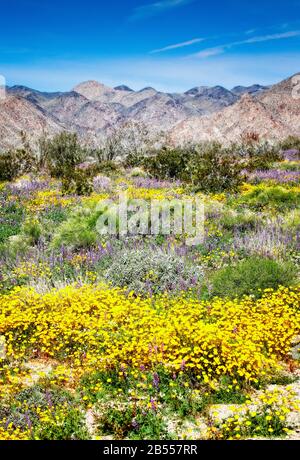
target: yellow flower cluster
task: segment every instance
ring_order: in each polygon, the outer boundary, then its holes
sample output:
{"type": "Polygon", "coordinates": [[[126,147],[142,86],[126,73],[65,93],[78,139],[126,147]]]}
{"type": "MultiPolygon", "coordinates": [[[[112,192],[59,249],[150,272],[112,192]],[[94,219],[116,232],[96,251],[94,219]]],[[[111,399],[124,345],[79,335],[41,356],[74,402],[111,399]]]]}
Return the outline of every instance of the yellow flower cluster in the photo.
{"type": "Polygon", "coordinates": [[[28,211],[34,212],[38,212],[43,210],[51,206],[56,206],[61,205],[59,206],[65,207],[75,202],[75,198],[71,197],[63,197],[60,190],[46,190],[44,191],[39,191],[35,194],[33,198],[28,201],[25,206],[28,211]]]}
{"type": "Polygon", "coordinates": [[[11,440],[15,441],[26,440],[30,439],[30,433],[28,430],[26,431],[20,429],[19,427],[15,428],[9,426],[6,428],[0,427],[0,441],[11,440]]]}
{"type": "Polygon", "coordinates": [[[136,188],[131,186],[126,190],[129,199],[155,200],[159,200],[160,201],[174,198],[175,196],[183,194],[183,189],[178,187],[174,189],[154,189],[140,188],[136,188]]]}
{"type": "Polygon", "coordinates": [[[153,369],[160,364],[173,371],[186,370],[213,387],[221,376],[226,375],[253,383],[267,371],[280,368],[278,362],[288,358],[292,338],[300,331],[300,288],[290,289],[281,287],[276,293],[269,289],[261,299],[256,301],[246,298],[240,302],[215,298],[210,302],[202,302],[184,295],[177,298],[164,296],[155,299],[135,297],[132,293],[128,295],[119,289],[102,286],[84,285],[80,287],[71,286],[42,295],[29,288],[16,288],[11,294],[0,296],[0,333],[6,338],[6,352],[8,360],[21,361],[33,355],[53,358],[68,363],[80,376],[83,372],[99,369],[138,368],[143,367],[153,369]]]}
{"type": "Polygon", "coordinates": [[[45,278],[50,277],[52,272],[50,266],[45,262],[40,262],[36,263],[33,261],[22,261],[12,272],[13,274],[19,278],[24,278],[29,277],[38,278],[36,277],[45,278]]]}

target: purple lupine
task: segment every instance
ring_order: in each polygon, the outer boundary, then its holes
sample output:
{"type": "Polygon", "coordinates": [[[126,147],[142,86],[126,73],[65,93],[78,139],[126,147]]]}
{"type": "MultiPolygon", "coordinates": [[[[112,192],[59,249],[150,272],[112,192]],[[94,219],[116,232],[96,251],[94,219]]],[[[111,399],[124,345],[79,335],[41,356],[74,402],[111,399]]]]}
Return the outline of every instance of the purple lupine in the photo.
{"type": "Polygon", "coordinates": [[[159,381],[160,381],[158,374],[155,372],[153,375],[153,387],[157,389],[158,389],[159,385],[159,381]]]}
{"type": "Polygon", "coordinates": [[[151,409],[154,411],[156,411],[156,405],[154,399],[151,397],[150,401],[151,405],[151,409]]]}
{"type": "Polygon", "coordinates": [[[178,181],[173,181],[159,180],[152,178],[151,178],[136,177],[132,179],[135,187],[139,188],[152,189],[168,189],[174,187],[179,187],[181,184],[181,182],[177,180],[178,181]]]}
{"type": "Polygon", "coordinates": [[[269,170],[258,170],[248,175],[248,179],[253,182],[268,181],[275,181],[279,183],[283,183],[298,182],[300,181],[300,171],[288,171],[277,169],[273,169],[269,170]]]}
{"type": "Polygon", "coordinates": [[[283,151],[283,155],[284,159],[289,161],[298,160],[300,159],[300,154],[299,150],[295,149],[290,149],[283,151]]]}
{"type": "Polygon", "coordinates": [[[132,421],[132,427],[136,430],[140,429],[139,428],[139,424],[134,418],[132,421]]]}
{"type": "Polygon", "coordinates": [[[94,190],[97,192],[105,191],[109,191],[111,187],[112,183],[111,179],[109,177],[103,176],[99,175],[101,176],[96,176],[93,180],[93,181],[94,190]]]}

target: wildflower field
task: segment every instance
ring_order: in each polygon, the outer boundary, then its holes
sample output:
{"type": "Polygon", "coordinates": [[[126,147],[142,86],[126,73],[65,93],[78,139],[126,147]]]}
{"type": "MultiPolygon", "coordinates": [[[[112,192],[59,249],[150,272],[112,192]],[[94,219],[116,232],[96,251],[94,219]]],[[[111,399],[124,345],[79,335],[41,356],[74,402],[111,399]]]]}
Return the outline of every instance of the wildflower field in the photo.
{"type": "Polygon", "coordinates": [[[89,194],[65,193],[60,179],[36,172],[0,184],[0,440],[135,439],[213,439],[300,438],[299,402],[300,284],[300,161],[292,159],[274,163],[268,170],[253,170],[234,191],[212,192],[198,191],[180,180],[155,179],[140,168],[124,167],[94,176],[89,194]],[[186,246],[183,235],[100,236],[96,227],[99,203],[117,199],[118,193],[126,191],[129,199],[162,200],[200,196],[205,204],[204,241],[194,246],[186,246]]]}

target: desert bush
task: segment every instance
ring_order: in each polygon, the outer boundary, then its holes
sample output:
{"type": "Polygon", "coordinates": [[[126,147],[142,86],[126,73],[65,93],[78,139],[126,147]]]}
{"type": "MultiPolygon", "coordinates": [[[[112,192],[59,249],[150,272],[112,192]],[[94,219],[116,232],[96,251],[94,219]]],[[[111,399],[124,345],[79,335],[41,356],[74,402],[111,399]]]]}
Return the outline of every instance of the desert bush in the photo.
{"type": "Polygon", "coordinates": [[[256,144],[250,144],[242,145],[236,150],[246,163],[245,165],[248,171],[261,170],[266,170],[270,168],[274,162],[283,160],[283,157],[279,145],[275,144],[271,144],[268,142],[263,142],[256,144]]]}
{"type": "Polygon", "coordinates": [[[188,165],[188,169],[192,182],[198,190],[209,192],[220,192],[237,189],[242,182],[244,177],[242,173],[244,165],[238,155],[231,149],[227,150],[222,148],[221,144],[214,142],[205,144],[202,144],[198,149],[197,154],[192,155],[188,165]]]}
{"type": "Polygon", "coordinates": [[[280,147],[283,151],[292,150],[298,150],[299,153],[300,151],[300,137],[292,136],[288,136],[287,138],[280,142],[280,147]]]}
{"type": "Polygon", "coordinates": [[[143,168],[139,167],[133,167],[129,172],[129,177],[134,178],[147,178],[147,175],[143,168]]]}
{"type": "Polygon", "coordinates": [[[252,295],[259,298],[263,293],[263,289],[272,288],[276,289],[279,285],[288,286],[294,283],[296,276],[296,268],[292,263],[286,262],[278,262],[268,258],[253,256],[239,262],[233,266],[228,266],[217,271],[212,278],[212,295],[221,297],[240,298],[245,295],[252,295]]]}
{"type": "Polygon", "coordinates": [[[290,231],[299,231],[300,229],[300,209],[295,209],[291,211],[284,216],[283,227],[284,228],[288,229],[290,231]]]}
{"type": "Polygon", "coordinates": [[[145,159],[144,163],[144,167],[149,174],[158,179],[188,179],[187,170],[187,165],[189,160],[191,156],[191,151],[187,150],[189,149],[179,148],[175,149],[164,147],[153,154],[149,157],[145,159]]]}
{"type": "Polygon", "coordinates": [[[159,179],[178,179],[193,184],[196,190],[200,191],[217,192],[236,189],[241,183],[243,179],[242,170],[244,166],[239,156],[234,154],[233,150],[226,150],[222,148],[221,144],[214,142],[209,143],[204,143],[194,146],[189,146],[174,149],[164,148],[145,160],[144,167],[149,174],[159,179]]]}
{"type": "Polygon", "coordinates": [[[80,196],[89,195],[93,192],[92,172],[90,170],[86,170],[75,168],[70,174],[63,177],[62,180],[62,195],[68,195],[75,194],[80,196]]]}
{"type": "Polygon", "coordinates": [[[36,165],[36,160],[32,152],[28,149],[23,148],[21,149],[11,150],[3,154],[0,154],[0,181],[11,181],[22,175],[34,170],[36,165]]]}
{"type": "Polygon", "coordinates": [[[31,244],[33,244],[37,243],[42,233],[42,229],[41,225],[37,219],[31,219],[33,218],[29,219],[26,219],[22,226],[22,230],[21,228],[22,233],[30,239],[31,244]]]}
{"type": "Polygon", "coordinates": [[[50,140],[43,140],[41,143],[41,164],[46,166],[52,176],[57,178],[66,177],[73,173],[77,165],[78,165],[84,160],[86,153],[84,149],[80,146],[77,135],[74,133],[62,132],[50,140]]]}
{"type": "Polygon", "coordinates": [[[120,166],[113,161],[111,160],[102,160],[97,166],[97,172],[102,174],[113,175],[111,176],[115,175],[120,172],[120,166]]]}
{"type": "Polygon", "coordinates": [[[126,250],[113,260],[111,265],[105,275],[106,279],[110,281],[117,286],[126,287],[131,291],[138,293],[156,293],[168,291],[178,292],[197,286],[202,278],[202,270],[197,266],[192,266],[185,260],[175,254],[169,254],[159,250],[155,250],[151,249],[141,249],[134,251],[126,250]]]}
{"type": "Polygon", "coordinates": [[[154,145],[157,140],[158,136],[151,133],[145,124],[139,122],[129,121],[117,128],[111,128],[108,135],[99,151],[103,160],[114,160],[118,159],[130,163],[134,163],[146,153],[154,145]]]}

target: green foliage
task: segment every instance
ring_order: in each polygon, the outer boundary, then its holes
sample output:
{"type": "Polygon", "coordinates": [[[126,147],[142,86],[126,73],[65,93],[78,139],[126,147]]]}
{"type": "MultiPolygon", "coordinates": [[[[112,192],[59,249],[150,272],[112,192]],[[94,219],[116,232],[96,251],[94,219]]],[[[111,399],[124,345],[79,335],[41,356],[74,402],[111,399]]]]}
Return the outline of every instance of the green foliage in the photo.
{"type": "Polygon", "coordinates": [[[266,142],[261,143],[252,143],[240,146],[236,149],[241,157],[243,157],[246,162],[246,166],[248,171],[261,170],[266,170],[271,168],[273,163],[277,161],[281,161],[283,159],[281,151],[280,146],[266,142]]]}
{"type": "Polygon", "coordinates": [[[46,166],[49,170],[52,176],[57,178],[66,177],[73,172],[76,166],[82,162],[86,154],[80,145],[78,139],[77,134],[74,133],[62,132],[50,140],[45,140],[41,141],[41,164],[46,166]]]}
{"type": "Polygon", "coordinates": [[[235,298],[236,297],[240,298],[245,295],[252,295],[259,298],[263,293],[263,289],[272,288],[276,289],[279,285],[288,286],[294,283],[296,275],[296,270],[294,264],[287,262],[277,262],[273,260],[254,256],[239,262],[234,266],[228,266],[217,271],[212,277],[212,290],[211,294],[215,296],[235,298]]]}
{"type": "Polygon", "coordinates": [[[85,424],[84,416],[80,409],[74,407],[68,409],[59,422],[54,416],[52,421],[44,422],[37,426],[35,430],[34,429],[33,439],[44,440],[88,440],[90,437],[87,428],[85,424]]]}
{"type": "Polygon", "coordinates": [[[212,192],[221,192],[231,190],[235,190],[242,182],[244,178],[242,172],[244,166],[239,157],[231,150],[222,149],[222,147],[219,143],[211,142],[213,143],[203,144],[196,155],[193,156],[189,164],[189,169],[193,183],[197,190],[212,192]]]}
{"type": "Polygon", "coordinates": [[[299,231],[300,227],[300,209],[295,209],[285,214],[283,224],[283,228],[286,228],[291,231],[299,231]]]}
{"type": "Polygon", "coordinates": [[[129,438],[137,440],[155,440],[160,439],[162,440],[171,438],[168,432],[166,423],[163,419],[162,415],[158,412],[152,409],[153,410],[149,410],[139,411],[133,421],[134,430],[129,433],[129,438]]]}
{"type": "Polygon", "coordinates": [[[97,166],[97,172],[103,174],[112,175],[117,174],[120,170],[119,166],[114,162],[111,160],[101,160],[97,166]]]}
{"type": "Polygon", "coordinates": [[[160,413],[154,409],[146,407],[144,408],[140,407],[133,403],[117,402],[114,406],[108,405],[102,412],[98,419],[98,428],[101,432],[113,435],[115,439],[123,439],[126,437],[130,439],[145,439],[149,440],[156,439],[168,439],[168,434],[166,425],[160,413]]]}
{"type": "Polygon", "coordinates": [[[0,213],[0,223],[1,221],[0,230],[0,244],[5,242],[10,236],[15,235],[19,233],[21,229],[21,224],[23,219],[24,213],[24,209],[19,205],[15,202],[3,202],[3,204],[1,200],[0,213]]]}
{"type": "Polygon", "coordinates": [[[25,255],[29,248],[31,244],[31,242],[30,238],[22,233],[19,234],[10,236],[8,239],[6,246],[6,250],[7,256],[8,254],[10,258],[14,259],[19,256],[24,255],[25,255]]]}
{"type": "Polygon", "coordinates": [[[143,154],[137,154],[130,152],[126,157],[123,164],[124,164],[125,167],[133,168],[141,166],[147,163],[148,158],[143,154]]]}
{"type": "Polygon", "coordinates": [[[88,432],[85,424],[84,415],[78,407],[78,402],[67,390],[63,390],[57,387],[47,388],[40,383],[31,387],[27,388],[16,394],[12,402],[0,405],[0,419],[5,418],[12,426],[30,430],[32,439],[49,440],[65,440],[88,439],[88,432]],[[47,412],[47,420],[40,420],[40,412],[47,412]]]}
{"type": "Polygon", "coordinates": [[[116,223],[116,227],[118,227],[118,216],[115,215],[117,209],[113,206],[109,207],[109,205],[104,202],[96,206],[93,204],[76,208],[68,217],[68,218],[61,223],[56,230],[52,242],[52,247],[59,248],[63,246],[75,249],[86,248],[92,246],[101,239],[100,230],[101,232],[101,225],[98,226],[98,220],[102,214],[105,214],[104,224],[106,229],[106,223],[111,213],[116,223]]]}
{"type": "Polygon", "coordinates": [[[210,404],[244,404],[247,399],[245,392],[242,391],[241,387],[237,384],[233,384],[228,377],[224,377],[220,379],[220,385],[218,389],[213,392],[210,398],[210,404]]]}
{"type": "Polygon", "coordinates": [[[30,244],[36,244],[38,241],[42,233],[42,228],[38,220],[33,218],[34,219],[28,219],[23,223],[22,228],[22,232],[25,236],[29,238],[30,242],[30,244]]]}
{"type": "Polygon", "coordinates": [[[90,195],[93,190],[92,177],[91,179],[92,173],[88,170],[78,169],[74,169],[68,176],[64,176],[62,180],[62,191],[63,195],[67,195],[74,194],[81,196],[86,195],[90,195]]]}
{"type": "MultiPolygon", "coordinates": [[[[288,136],[287,138],[280,143],[280,146],[283,151],[293,149],[298,150],[300,153],[300,137],[292,136],[288,136]]],[[[300,160],[300,155],[299,158],[300,160]]]]}
{"type": "Polygon", "coordinates": [[[144,161],[144,167],[150,175],[160,179],[179,179],[192,184],[197,191],[220,192],[236,189],[241,183],[243,179],[242,170],[244,165],[239,156],[235,154],[232,150],[223,149],[221,145],[214,142],[174,149],[163,148],[154,155],[144,161]]]}
{"type": "Polygon", "coordinates": [[[187,149],[178,148],[174,149],[163,147],[163,148],[150,157],[145,159],[143,164],[145,169],[147,170],[149,174],[159,179],[187,179],[187,165],[189,160],[191,156],[191,152],[187,149]]]}
{"type": "Polygon", "coordinates": [[[256,213],[250,210],[244,209],[239,210],[238,212],[229,208],[225,210],[220,218],[220,223],[223,228],[227,230],[235,230],[244,231],[252,229],[261,221],[260,216],[256,213]]]}
{"type": "Polygon", "coordinates": [[[30,149],[23,148],[21,149],[11,150],[3,154],[0,154],[0,181],[13,181],[18,177],[35,169],[36,160],[30,149]]]}
{"type": "Polygon", "coordinates": [[[270,378],[268,383],[272,385],[280,385],[284,386],[289,385],[294,383],[298,380],[298,376],[282,373],[278,373],[274,375],[273,375],[271,379],[270,378]]]}
{"type": "Polygon", "coordinates": [[[98,236],[96,230],[96,226],[95,226],[97,218],[100,214],[89,208],[81,208],[70,215],[71,216],[58,227],[53,237],[52,246],[56,248],[65,247],[76,249],[89,247],[95,244],[98,236]]]}
{"type": "Polygon", "coordinates": [[[274,165],[274,169],[278,169],[286,171],[300,171],[300,162],[298,161],[286,161],[288,162],[283,162],[275,163],[274,165]]]}
{"type": "Polygon", "coordinates": [[[300,192],[296,189],[288,188],[278,185],[271,186],[267,186],[262,184],[256,187],[251,191],[240,198],[236,202],[240,204],[245,204],[255,210],[259,211],[268,208],[279,210],[292,209],[297,207],[300,200],[300,192]]]}

